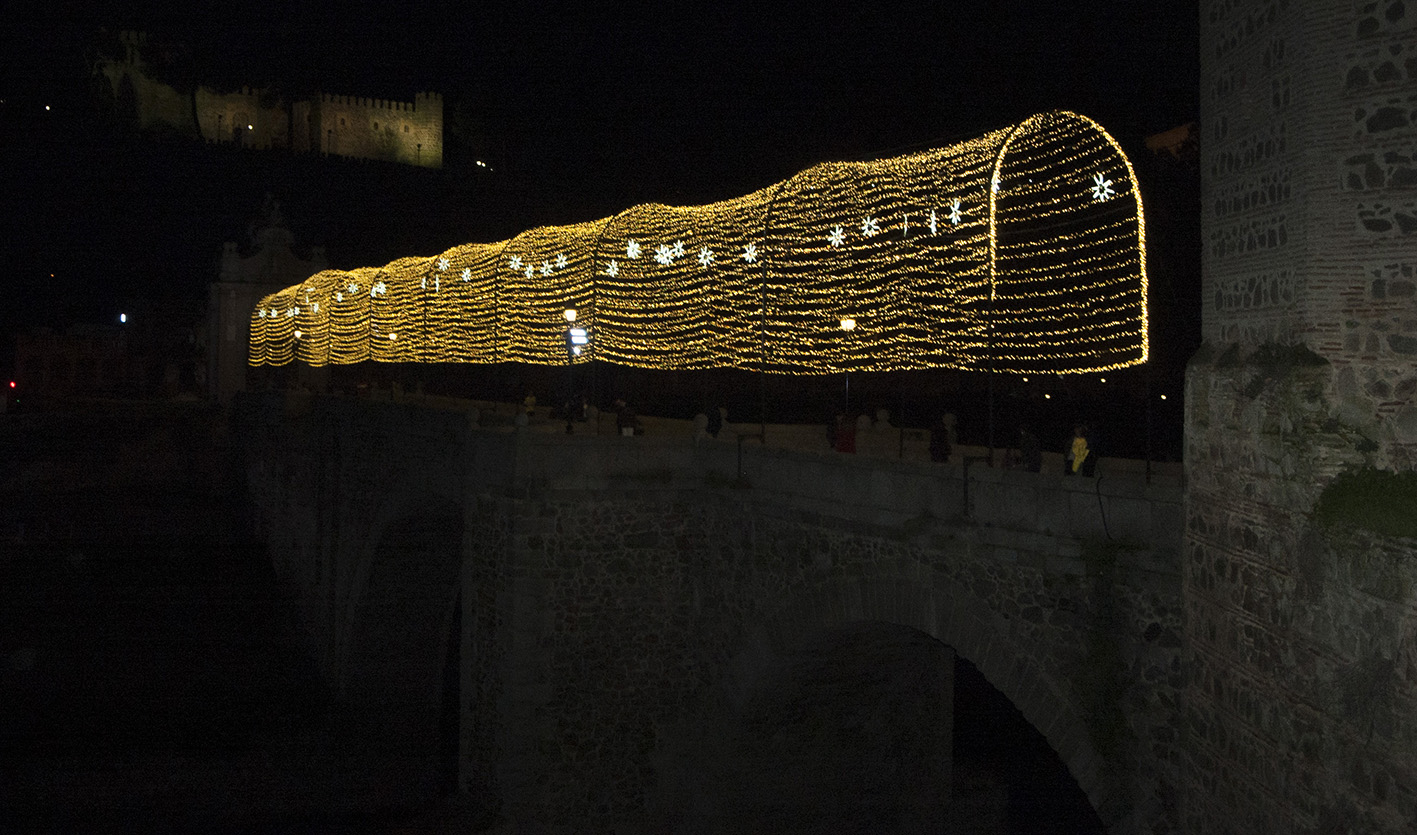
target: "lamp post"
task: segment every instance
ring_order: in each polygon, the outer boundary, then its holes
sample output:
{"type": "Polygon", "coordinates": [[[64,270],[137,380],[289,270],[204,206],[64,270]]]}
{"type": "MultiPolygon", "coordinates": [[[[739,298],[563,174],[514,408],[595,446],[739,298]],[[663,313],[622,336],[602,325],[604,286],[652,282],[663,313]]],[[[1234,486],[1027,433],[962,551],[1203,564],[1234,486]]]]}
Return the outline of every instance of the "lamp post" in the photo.
{"type": "Polygon", "coordinates": [[[564,335],[567,360],[565,408],[566,412],[566,434],[573,434],[573,403],[574,397],[573,374],[573,358],[581,354],[590,341],[588,333],[585,328],[575,326],[577,311],[569,307],[562,313],[567,325],[564,335]]]}
{"type": "MultiPolygon", "coordinates": [[[[849,370],[844,363],[843,368],[845,387],[845,413],[847,421],[852,421],[852,416],[850,412],[849,375],[849,370]]],[[[856,328],[856,323],[854,319],[848,318],[841,318],[839,327],[844,333],[849,335],[856,328]]]]}

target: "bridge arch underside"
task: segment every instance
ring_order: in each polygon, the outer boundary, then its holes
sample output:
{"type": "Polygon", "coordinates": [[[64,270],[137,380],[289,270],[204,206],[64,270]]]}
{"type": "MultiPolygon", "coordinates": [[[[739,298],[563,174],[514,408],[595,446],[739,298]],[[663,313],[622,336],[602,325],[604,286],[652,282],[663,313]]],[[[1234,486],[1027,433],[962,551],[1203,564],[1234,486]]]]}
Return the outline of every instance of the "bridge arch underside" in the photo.
{"type": "Polygon", "coordinates": [[[1056,681],[1032,655],[1041,649],[1013,639],[1011,620],[960,589],[892,579],[841,578],[793,599],[748,636],[741,649],[722,662],[722,674],[677,723],[661,730],[655,761],[659,790],[650,812],[674,832],[752,831],[750,821],[763,820],[763,832],[855,831],[934,832],[950,826],[954,655],[972,663],[1053,747],[1108,831],[1123,831],[1131,802],[1094,744],[1097,733],[1071,682],[1056,681]]]}
{"type": "Polygon", "coordinates": [[[456,683],[449,687],[449,653],[457,653],[456,625],[463,533],[462,509],[449,501],[406,512],[383,526],[374,545],[356,569],[346,616],[350,625],[337,680],[339,697],[371,749],[420,761],[431,769],[443,766],[438,760],[446,748],[448,700],[456,706],[456,683]]]}

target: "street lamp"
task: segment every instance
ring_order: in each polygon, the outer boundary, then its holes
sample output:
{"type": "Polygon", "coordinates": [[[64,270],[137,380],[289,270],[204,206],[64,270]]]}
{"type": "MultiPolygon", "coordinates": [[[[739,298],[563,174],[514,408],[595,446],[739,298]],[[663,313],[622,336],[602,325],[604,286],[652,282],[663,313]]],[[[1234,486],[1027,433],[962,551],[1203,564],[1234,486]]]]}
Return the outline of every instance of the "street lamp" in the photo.
{"type": "MultiPolygon", "coordinates": [[[[849,371],[844,364],[843,369],[845,384],[845,414],[848,421],[852,421],[852,415],[850,414],[849,377],[849,371]]],[[[848,334],[854,330],[856,326],[855,320],[851,318],[841,318],[839,326],[844,333],[848,334]]]]}
{"type": "Polygon", "coordinates": [[[573,373],[573,358],[581,355],[590,342],[587,329],[575,326],[577,311],[569,307],[562,313],[567,325],[564,336],[566,348],[567,364],[565,409],[566,413],[566,434],[573,434],[573,404],[574,396],[573,373]]]}

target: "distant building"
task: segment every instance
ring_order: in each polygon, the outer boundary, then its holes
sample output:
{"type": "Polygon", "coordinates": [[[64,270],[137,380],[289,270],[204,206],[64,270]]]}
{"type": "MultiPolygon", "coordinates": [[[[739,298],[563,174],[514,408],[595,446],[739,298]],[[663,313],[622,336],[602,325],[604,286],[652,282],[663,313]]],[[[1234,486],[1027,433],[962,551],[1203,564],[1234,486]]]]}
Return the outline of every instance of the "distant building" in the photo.
{"type": "Polygon", "coordinates": [[[15,335],[15,379],[23,404],[42,408],[71,401],[99,398],[200,398],[205,387],[207,372],[200,309],[184,301],[131,300],[120,307],[123,312],[108,324],[79,323],[64,329],[40,327],[15,335]]]}
{"type": "Polygon", "coordinates": [[[138,391],[147,380],[130,360],[125,330],[118,325],[61,332],[50,328],[36,328],[15,336],[15,379],[24,401],[48,403],[86,396],[113,396],[138,391]]]}
{"type": "Polygon", "coordinates": [[[269,198],[253,238],[253,253],[243,257],[235,242],[224,243],[217,282],[210,285],[208,300],[208,391],[212,399],[225,404],[236,392],[246,389],[250,318],[259,300],[264,296],[301,281],[328,267],[323,247],[312,247],[308,258],[302,259],[293,252],[294,237],[286,226],[278,203],[269,198]]]}
{"type": "Polygon", "coordinates": [[[441,169],[443,154],[443,100],[438,93],[418,92],[411,103],[321,93],[309,99],[289,100],[271,90],[243,87],[239,92],[223,93],[199,85],[188,95],[148,76],[141,54],[148,40],[144,33],[124,31],[119,35],[124,57],[119,60],[99,60],[95,70],[109,82],[120,114],[146,131],[163,126],[211,143],[232,144],[257,149],[283,148],[298,153],[314,153],[391,162],[441,169]]]}

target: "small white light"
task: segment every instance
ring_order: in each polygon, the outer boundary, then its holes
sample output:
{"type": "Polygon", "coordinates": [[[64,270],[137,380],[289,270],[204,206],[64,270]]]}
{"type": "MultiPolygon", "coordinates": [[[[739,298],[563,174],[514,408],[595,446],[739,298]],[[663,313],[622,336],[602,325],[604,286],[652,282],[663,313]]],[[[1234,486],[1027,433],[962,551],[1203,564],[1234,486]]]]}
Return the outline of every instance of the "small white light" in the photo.
{"type": "Polygon", "coordinates": [[[476,164],[481,167],[486,167],[486,163],[480,160],[476,160],[476,164]]]}
{"type": "Polygon", "coordinates": [[[1103,377],[1099,379],[1101,383],[1106,383],[1106,379],[1107,378],[1103,377]]]}
{"type": "Polygon", "coordinates": [[[1165,394],[1161,394],[1160,397],[1161,400],[1165,400],[1167,399],[1167,395],[1165,394]]]}
{"type": "Polygon", "coordinates": [[[856,326],[856,322],[850,318],[844,318],[840,320],[840,328],[845,331],[852,331],[856,326]]]}
{"type": "Polygon", "coordinates": [[[569,323],[576,321],[577,311],[574,309],[566,309],[563,313],[565,320],[569,323]]]}
{"type": "Polygon", "coordinates": [[[300,330],[296,330],[295,332],[294,330],[294,336],[297,340],[298,339],[302,338],[302,333],[300,330]]]}
{"type": "Polygon", "coordinates": [[[396,334],[395,333],[392,333],[388,334],[388,339],[392,341],[397,339],[396,338],[396,334]]]}
{"type": "Polygon", "coordinates": [[[1044,397],[1046,399],[1051,399],[1051,394],[1045,394],[1044,397]]]}
{"type": "Polygon", "coordinates": [[[51,107],[49,105],[45,105],[45,108],[43,108],[47,111],[51,111],[51,107]]]}
{"type": "Polygon", "coordinates": [[[253,130],[253,125],[249,124],[248,125],[248,130],[253,130]]]}
{"type": "Polygon", "coordinates": [[[118,318],[120,323],[126,324],[127,320],[126,313],[120,313],[118,318]]]}

